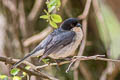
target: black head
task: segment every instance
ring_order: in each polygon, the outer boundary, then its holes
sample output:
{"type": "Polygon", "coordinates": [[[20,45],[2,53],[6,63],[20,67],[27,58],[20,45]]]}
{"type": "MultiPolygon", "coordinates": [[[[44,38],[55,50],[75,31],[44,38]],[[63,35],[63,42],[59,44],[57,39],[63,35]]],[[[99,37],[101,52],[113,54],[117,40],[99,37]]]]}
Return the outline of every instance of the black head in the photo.
{"type": "Polygon", "coordinates": [[[74,18],[71,18],[67,19],[62,23],[60,27],[65,30],[70,30],[75,27],[81,27],[81,24],[80,24],[78,19],[74,18]]]}

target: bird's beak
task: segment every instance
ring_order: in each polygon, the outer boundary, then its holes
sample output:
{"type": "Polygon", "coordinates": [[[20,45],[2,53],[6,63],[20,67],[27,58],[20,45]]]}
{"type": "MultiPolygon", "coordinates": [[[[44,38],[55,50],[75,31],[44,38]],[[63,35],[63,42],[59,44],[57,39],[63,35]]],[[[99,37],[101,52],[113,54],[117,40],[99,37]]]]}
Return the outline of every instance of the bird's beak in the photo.
{"type": "Polygon", "coordinates": [[[77,23],[76,27],[81,27],[83,26],[79,23],[77,23]]]}

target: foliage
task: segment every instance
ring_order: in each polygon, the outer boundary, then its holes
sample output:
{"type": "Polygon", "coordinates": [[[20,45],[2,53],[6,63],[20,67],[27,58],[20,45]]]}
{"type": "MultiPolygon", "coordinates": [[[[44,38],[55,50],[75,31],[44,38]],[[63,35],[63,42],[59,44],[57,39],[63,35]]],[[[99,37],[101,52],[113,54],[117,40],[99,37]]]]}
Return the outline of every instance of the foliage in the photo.
{"type": "Polygon", "coordinates": [[[8,76],[4,75],[0,75],[0,79],[3,80],[8,80],[8,76]]]}
{"type": "Polygon", "coordinates": [[[61,4],[60,0],[51,0],[46,2],[47,8],[49,10],[45,10],[43,11],[47,14],[40,16],[40,18],[48,20],[46,21],[50,23],[49,24],[54,28],[57,28],[58,27],[56,23],[58,23],[62,22],[62,19],[60,15],[56,14],[52,14],[53,11],[56,10],[58,11],[61,5],[61,4]]]}
{"type": "MultiPolygon", "coordinates": [[[[26,72],[22,72],[22,76],[17,76],[20,71],[20,69],[16,68],[15,68],[11,70],[10,73],[10,74],[14,76],[10,78],[12,78],[12,80],[22,80],[23,77],[27,76],[27,73],[26,72]]],[[[1,75],[0,78],[1,79],[5,78],[3,79],[6,80],[7,80],[8,77],[6,75],[1,75]]],[[[25,69],[29,70],[31,67],[29,66],[25,66],[25,69]]]]}
{"type": "Polygon", "coordinates": [[[20,69],[15,68],[13,69],[12,69],[10,73],[12,73],[10,74],[14,76],[17,75],[20,70],[20,69]]]}
{"type": "Polygon", "coordinates": [[[14,80],[22,80],[22,78],[18,76],[14,76],[13,79],[14,80]]]}
{"type": "Polygon", "coordinates": [[[48,63],[49,59],[42,59],[42,60],[46,65],[48,63]]]}

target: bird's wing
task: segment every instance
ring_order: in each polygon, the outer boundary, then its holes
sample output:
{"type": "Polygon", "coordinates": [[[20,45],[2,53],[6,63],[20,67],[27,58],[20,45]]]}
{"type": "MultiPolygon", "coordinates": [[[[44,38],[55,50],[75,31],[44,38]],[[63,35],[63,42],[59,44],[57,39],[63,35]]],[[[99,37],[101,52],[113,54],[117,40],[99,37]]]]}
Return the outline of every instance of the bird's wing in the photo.
{"type": "Polygon", "coordinates": [[[73,31],[65,31],[61,33],[60,33],[57,35],[55,35],[46,47],[45,51],[43,55],[40,59],[40,61],[44,58],[46,57],[51,53],[61,46],[65,46],[70,43],[71,43],[75,35],[75,32],[73,31]]]}
{"type": "Polygon", "coordinates": [[[47,36],[41,43],[28,54],[19,61],[14,64],[13,67],[16,67],[20,64],[26,59],[30,57],[32,54],[33,56],[37,54],[37,52],[43,49],[45,49],[45,48],[49,43],[52,39],[53,38],[53,34],[52,36],[51,34],[47,36]]]}
{"type": "Polygon", "coordinates": [[[40,62],[45,56],[46,58],[49,54],[60,46],[62,45],[66,45],[70,43],[71,41],[72,43],[72,40],[75,34],[75,32],[71,31],[66,31],[68,32],[64,32],[58,33],[54,32],[49,35],[35,48],[32,52],[27,55],[22,59],[13,65],[13,67],[16,67],[22,62],[29,57],[33,55],[36,55],[37,52],[43,49],[45,49],[45,51],[43,55],[40,59],[40,62]]]}

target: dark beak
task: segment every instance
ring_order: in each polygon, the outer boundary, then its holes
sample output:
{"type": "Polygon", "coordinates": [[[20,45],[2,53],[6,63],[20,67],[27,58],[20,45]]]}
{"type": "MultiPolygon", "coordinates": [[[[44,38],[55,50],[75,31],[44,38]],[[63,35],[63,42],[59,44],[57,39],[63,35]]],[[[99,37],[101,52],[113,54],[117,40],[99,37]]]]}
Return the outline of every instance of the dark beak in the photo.
{"type": "Polygon", "coordinates": [[[78,22],[76,26],[78,27],[82,27],[83,26],[79,23],[78,22]]]}

